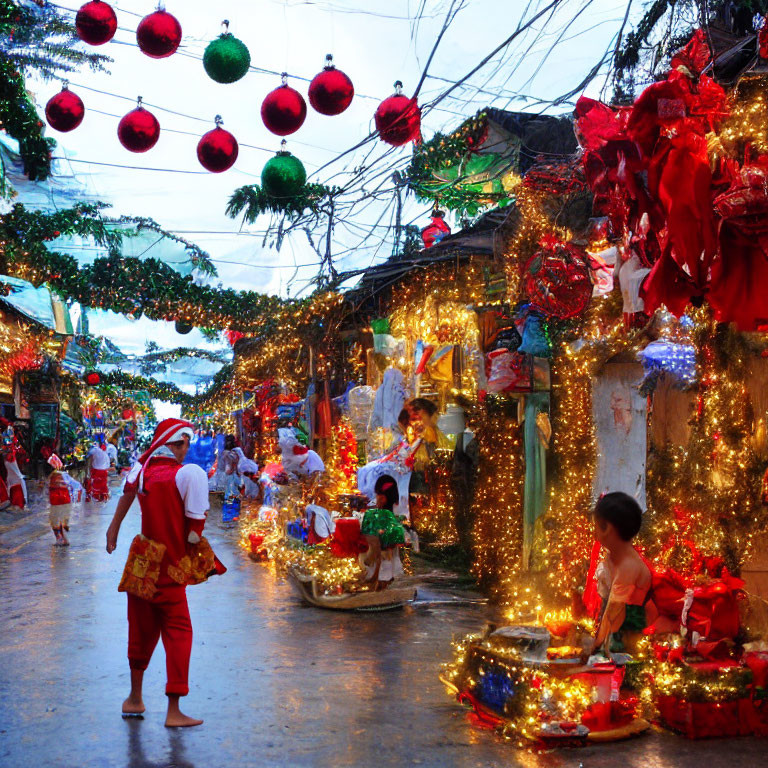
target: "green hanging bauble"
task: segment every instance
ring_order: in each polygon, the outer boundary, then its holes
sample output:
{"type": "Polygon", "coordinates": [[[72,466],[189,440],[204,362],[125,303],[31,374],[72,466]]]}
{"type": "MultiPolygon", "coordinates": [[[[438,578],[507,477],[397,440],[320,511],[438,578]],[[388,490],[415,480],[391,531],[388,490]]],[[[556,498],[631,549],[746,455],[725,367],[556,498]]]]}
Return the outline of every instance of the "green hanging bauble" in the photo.
{"type": "Polygon", "coordinates": [[[207,46],[203,58],[203,65],[208,75],[215,81],[219,83],[233,83],[242,78],[248,71],[251,60],[249,50],[244,43],[229,32],[225,32],[207,46]]]}
{"type": "Polygon", "coordinates": [[[306,171],[301,161],[289,152],[283,149],[267,162],[262,171],[261,178],[262,189],[272,198],[289,198],[297,195],[305,185],[307,177],[306,171]]]}

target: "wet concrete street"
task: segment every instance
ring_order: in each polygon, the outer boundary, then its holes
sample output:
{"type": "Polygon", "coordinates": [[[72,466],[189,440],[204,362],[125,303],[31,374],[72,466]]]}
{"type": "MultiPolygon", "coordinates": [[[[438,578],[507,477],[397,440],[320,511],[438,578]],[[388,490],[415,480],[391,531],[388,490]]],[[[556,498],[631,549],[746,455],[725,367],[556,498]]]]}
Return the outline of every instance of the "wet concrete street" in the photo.
{"type": "Polygon", "coordinates": [[[119,707],[128,690],[125,596],[115,591],[130,541],[140,526],[136,507],[124,523],[117,551],[109,557],[104,550],[104,536],[116,499],[105,505],[89,505],[72,520],[71,548],[54,548],[52,535],[37,536],[45,528],[46,516],[41,510],[20,527],[0,534],[0,766],[78,767],[197,768],[260,766],[432,766],[444,768],[506,766],[595,768],[599,766],[711,768],[767,765],[765,740],[744,739],[692,743],[665,733],[653,733],[632,742],[538,755],[517,750],[490,731],[479,730],[446,694],[437,678],[439,664],[450,657],[450,638],[483,627],[485,607],[417,607],[391,613],[359,615],[323,611],[301,605],[287,584],[278,582],[266,566],[254,564],[237,548],[234,532],[223,529],[215,512],[207,528],[209,539],[230,570],[224,577],[187,590],[194,629],[190,695],[183,702],[186,713],[206,719],[202,727],[185,731],[164,729],[164,652],[159,645],[145,679],[146,718],[142,721],[122,721],[119,707]]]}

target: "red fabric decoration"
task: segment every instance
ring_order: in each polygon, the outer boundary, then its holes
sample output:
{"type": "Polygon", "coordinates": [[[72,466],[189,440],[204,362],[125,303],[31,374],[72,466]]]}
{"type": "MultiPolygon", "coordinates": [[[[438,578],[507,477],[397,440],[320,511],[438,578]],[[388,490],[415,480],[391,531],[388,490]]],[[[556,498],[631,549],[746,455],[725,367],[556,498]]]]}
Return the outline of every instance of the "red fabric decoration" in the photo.
{"type": "Polygon", "coordinates": [[[335,68],[332,62],[332,57],[330,53],[326,58],[327,63],[323,71],[314,77],[309,86],[308,95],[310,103],[315,110],[321,114],[329,116],[333,116],[343,113],[351,104],[354,94],[354,87],[350,78],[343,72],[335,68]]]}
{"type": "Polygon", "coordinates": [[[759,52],[760,57],[765,59],[768,58],[768,15],[766,15],[763,20],[763,24],[758,34],[759,52]]]}
{"type": "Polygon", "coordinates": [[[75,23],[77,33],[81,40],[91,45],[98,46],[106,43],[114,37],[117,27],[117,20],[115,12],[109,4],[100,0],[93,0],[84,4],[77,13],[75,23]]]}
{"type": "Polygon", "coordinates": [[[713,262],[708,299],[718,320],[735,322],[742,331],[754,331],[768,320],[768,292],[764,289],[768,282],[768,185],[768,161],[765,165],[749,165],[744,167],[727,192],[715,198],[714,209],[721,218],[718,235],[720,254],[713,262]]]}
{"type": "Polygon", "coordinates": [[[627,113],[621,111],[617,111],[600,102],[582,95],[577,102],[574,113],[579,143],[585,150],[596,150],[601,148],[609,141],[619,139],[624,128],[621,116],[627,113]]]}
{"type": "Polygon", "coordinates": [[[451,235],[451,229],[445,221],[442,216],[436,215],[431,217],[431,224],[422,229],[421,235],[425,248],[429,248],[438,243],[447,235],[451,235]]]}
{"type": "Polygon", "coordinates": [[[269,93],[265,98],[261,107],[261,114],[264,124],[270,132],[280,136],[289,135],[299,130],[305,121],[307,111],[306,102],[300,93],[285,83],[269,93]]]}
{"type": "MultiPolygon", "coordinates": [[[[676,316],[682,313],[689,302],[699,303],[719,290],[720,274],[733,280],[726,293],[744,282],[740,264],[730,271],[722,258],[722,273],[718,272],[718,252],[723,251],[722,230],[718,241],[718,217],[713,209],[713,199],[731,179],[733,162],[722,162],[712,170],[707,149],[707,137],[727,113],[725,91],[711,78],[702,74],[711,60],[705,34],[699,29],[685,47],[674,56],[667,78],[646,88],[631,108],[615,110],[586,98],[579,99],[575,113],[579,139],[584,149],[583,168],[594,197],[595,212],[609,216],[614,235],[625,234],[630,248],[651,271],[641,291],[648,314],[664,303],[676,316]]],[[[752,306],[751,297],[727,295],[720,304],[727,305],[723,320],[737,319],[731,315],[752,306]]]]}
{"type": "Polygon", "coordinates": [[[220,127],[217,122],[217,127],[204,135],[200,140],[197,147],[198,160],[205,169],[213,173],[221,173],[232,167],[237,159],[239,151],[239,146],[234,136],[229,132],[220,127]]]}
{"type": "Polygon", "coordinates": [[[749,667],[753,674],[753,685],[757,688],[768,688],[768,653],[764,652],[752,652],[744,654],[743,662],[749,667]]]}
{"type": "Polygon", "coordinates": [[[672,69],[677,69],[684,66],[692,75],[700,75],[709,63],[711,59],[711,53],[703,29],[697,29],[694,33],[690,41],[680,50],[675,54],[671,60],[671,65],[672,69]]]}
{"type": "Polygon", "coordinates": [[[597,702],[589,706],[581,717],[581,722],[592,731],[599,732],[623,727],[629,724],[635,718],[638,700],[632,697],[615,701],[597,702]]]}
{"type": "Polygon", "coordinates": [[[542,242],[542,248],[526,264],[523,271],[525,289],[534,307],[549,315],[562,319],[574,317],[582,313],[588,305],[592,295],[592,285],[585,256],[575,245],[547,239],[542,242]]]}
{"type": "Polygon", "coordinates": [[[599,541],[595,540],[592,547],[590,558],[590,563],[586,580],[586,584],[582,599],[589,616],[595,619],[598,617],[601,607],[602,602],[597,590],[597,582],[595,576],[600,560],[600,555],[602,550],[602,546],[599,541]]]}
{"type": "Polygon", "coordinates": [[[120,121],[118,128],[118,137],[123,147],[132,152],[143,153],[155,146],[160,137],[160,124],[153,114],[139,105],[138,107],[125,115],[120,121]]]}
{"type": "Polygon", "coordinates": [[[61,91],[48,101],[45,108],[46,119],[51,127],[60,132],[69,132],[78,127],[83,121],[85,110],[83,102],[78,95],[69,90],[66,83],[61,91]]]}
{"type": "MultiPolygon", "coordinates": [[[[709,641],[717,641],[721,639],[733,638],[738,634],[740,626],[738,606],[737,602],[744,585],[743,581],[730,575],[725,568],[721,580],[712,580],[707,584],[693,587],[693,601],[688,613],[686,625],[690,633],[695,631],[709,641]]],[[[686,593],[691,581],[670,568],[653,572],[652,599],[661,617],[666,617],[674,623],[680,624],[686,593]]]]}
{"type": "Polygon", "coordinates": [[[351,557],[355,557],[362,552],[367,551],[368,547],[366,540],[362,535],[360,521],[355,518],[341,518],[336,521],[336,527],[330,544],[330,548],[333,555],[338,558],[351,557]]]}
{"type": "Polygon", "coordinates": [[[179,47],[182,37],[182,29],[180,24],[174,16],[164,10],[158,10],[142,19],[137,28],[136,35],[138,44],[143,53],[152,58],[164,58],[172,55],[179,47]]]}
{"type": "Polygon", "coordinates": [[[377,109],[374,115],[375,126],[382,140],[393,146],[400,146],[412,141],[417,141],[420,136],[420,127],[421,111],[415,99],[403,95],[401,91],[402,85],[399,81],[395,84],[396,93],[383,101],[377,109]]]}

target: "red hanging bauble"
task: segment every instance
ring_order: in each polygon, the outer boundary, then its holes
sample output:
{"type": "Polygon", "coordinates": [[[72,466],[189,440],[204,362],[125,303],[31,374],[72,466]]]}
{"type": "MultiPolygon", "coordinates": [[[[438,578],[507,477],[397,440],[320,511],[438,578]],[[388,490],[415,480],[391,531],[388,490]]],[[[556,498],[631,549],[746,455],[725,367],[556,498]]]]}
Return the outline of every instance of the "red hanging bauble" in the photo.
{"type": "Polygon", "coordinates": [[[306,102],[299,92],[287,85],[287,73],[282,73],[282,85],[269,93],[265,98],[261,107],[262,120],[269,131],[280,136],[292,134],[300,128],[305,120],[307,111],[306,102]]]}
{"type": "Polygon", "coordinates": [[[395,84],[395,94],[384,100],[377,109],[374,116],[376,128],[382,140],[390,145],[399,146],[418,139],[420,135],[420,111],[415,98],[409,98],[402,93],[402,83],[398,80],[395,84]]]}
{"type": "Polygon", "coordinates": [[[180,24],[174,16],[163,9],[159,10],[143,18],[139,24],[136,33],[139,48],[147,55],[153,58],[163,58],[172,55],[179,47],[182,37],[182,29],[180,24]]]}
{"type": "Polygon", "coordinates": [[[431,219],[431,223],[421,230],[421,235],[425,249],[433,246],[438,243],[446,236],[451,234],[450,226],[444,220],[444,212],[436,208],[432,210],[431,219]]]}
{"type": "Polygon", "coordinates": [[[118,136],[121,143],[127,150],[137,153],[145,152],[154,147],[160,136],[160,124],[152,113],[143,108],[141,97],[139,97],[137,108],[126,114],[120,121],[118,128],[118,136]]]}
{"type": "Polygon", "coordinates": [[[237,159],[239,151],[238,143],[232,134],[220,127],[222,123],[221,117],[217,115],[215,121],[217,127],[204,135],[200,140],[197,147],[197,155],[200,162],[205,169],[213,173],[221,173],[232,167],[237,159]]]}
{"type": "Polygon", "coordinates": [[[46,105],[45,112],[48,123],[56,130],[62,132],[68,132],[73,130],[81,124],[84,117],[85,107],[79,96],[68,90],[68,83],[65,79],[61,91],[50,99],[46,105]]]}
{"type": "Polygon", "coordinates": [[[101,381],[101,377],[99,371],[91,370],[86,373],[84,378],[87,385],[92,386],[98,386],[101,381]]]}
{"type": "Polygon", "coordinates": [[[310,103],[315,110],[323,115],[332,116],[340,114],[348,108],[354,96],[354,86],[349,77],[343,72],[335,68],[332,62],[332,54],[327,54],[325,69],[314,77],[309,86],[308,95],[310,103]]]}
{"type": "Polygon", "coordinates": [[[84,4],[77,13],[75,23],[77,33],[81,40],[93,46],[105,44],[114,37],[117,27],[117,20],[115,12],[109,4],[100,0],[93,0],[84,4]]]}
{"type": "Polygon", "coordinates": [[[523,284],[533,306],[549,316],[561,319],[567,319],[580,315],[587,307],[594,292],[584,252],[573,244],[560,242],[555,237],[547,237],[542,240],[541,249],[530,258],[523,270],[523,284]]]}

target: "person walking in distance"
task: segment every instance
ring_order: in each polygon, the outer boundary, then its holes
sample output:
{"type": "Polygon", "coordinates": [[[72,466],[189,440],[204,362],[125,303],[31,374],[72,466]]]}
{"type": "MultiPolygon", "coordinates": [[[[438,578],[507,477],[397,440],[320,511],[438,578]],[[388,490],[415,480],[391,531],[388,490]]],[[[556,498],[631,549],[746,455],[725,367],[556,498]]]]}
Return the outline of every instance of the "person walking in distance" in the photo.
{"type": "Polygon", "coordinates": [[[168,574],[178,572],[179,563],[185,556],[188,545],[200,542],[209,504],[207,474],[196,464],[183,465],[194,431],[191,423],[180,419],[164,419],[157,427],[150,447],[133,467],[126,480],[124,490],[106,535],[107,553],[115,551],[121,523],[133,502],[138,495],[142,517],[141,530],[143,543],[152,545],[162,554],[157,579],[148,600],[127,590],[129,634],[128,655],[131,677],[131,690],[122,707],[123,716],[141,715],[145,709],[142,694],[143,676],[159,638],[162,637],[166,654],[168,707],[165,725],[169,727],[199,726],[204,721],[184,715],[179,708],[179,698],[188,694],[188,674],[192,643],[192,629],[186,595],[186,584],[181,584],[168,574]]]}

